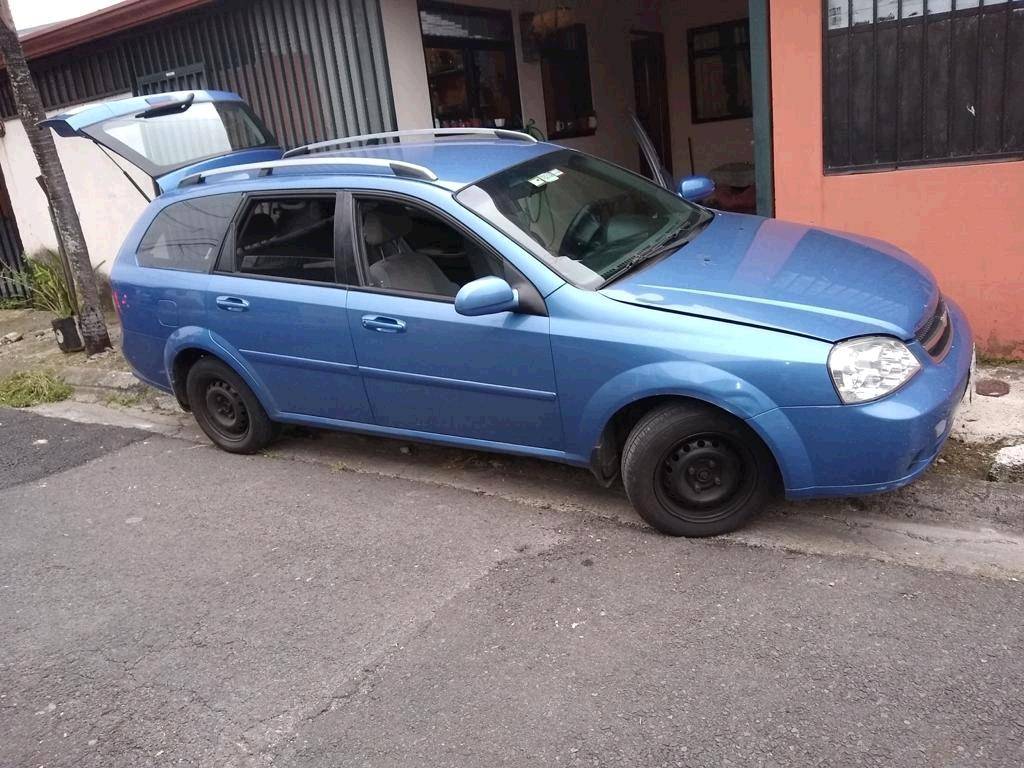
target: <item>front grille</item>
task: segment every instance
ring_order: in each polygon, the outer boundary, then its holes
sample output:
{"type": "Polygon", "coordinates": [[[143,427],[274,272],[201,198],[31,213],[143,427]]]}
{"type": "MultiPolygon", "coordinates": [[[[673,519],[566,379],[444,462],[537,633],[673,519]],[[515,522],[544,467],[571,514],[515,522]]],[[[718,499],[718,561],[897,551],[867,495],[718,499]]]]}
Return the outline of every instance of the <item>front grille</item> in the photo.
{"type": "Polygon", "coordinates": [[[915,336],[918,341],[933,359],[940,360],[945,356],[952,344],[953,331],[949,316],[948,309],[944,301],[940,298],[934,312],[915,332],[915,336]]]}

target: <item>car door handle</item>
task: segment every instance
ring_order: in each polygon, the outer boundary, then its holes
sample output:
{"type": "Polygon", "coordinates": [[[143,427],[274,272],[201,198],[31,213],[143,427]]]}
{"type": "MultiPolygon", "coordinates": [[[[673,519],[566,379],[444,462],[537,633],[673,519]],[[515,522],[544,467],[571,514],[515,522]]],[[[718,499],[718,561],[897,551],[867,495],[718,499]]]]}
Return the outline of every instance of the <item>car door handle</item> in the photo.
{"type": "Polygon", "coordinates": [[[242,298],[230,296],[217,296],[216,303],[219,308],[227,311],[238,312],[246,311],[249,307],[249,302],[242,298]]]}
{"type": "Polygon", "coordinates": [[[364,315],[362,318],[362,324],[364,328],[383,333],[400,333],[405,331],[406,323],[400,319],[385,316],[373,315],[364,315]]]}

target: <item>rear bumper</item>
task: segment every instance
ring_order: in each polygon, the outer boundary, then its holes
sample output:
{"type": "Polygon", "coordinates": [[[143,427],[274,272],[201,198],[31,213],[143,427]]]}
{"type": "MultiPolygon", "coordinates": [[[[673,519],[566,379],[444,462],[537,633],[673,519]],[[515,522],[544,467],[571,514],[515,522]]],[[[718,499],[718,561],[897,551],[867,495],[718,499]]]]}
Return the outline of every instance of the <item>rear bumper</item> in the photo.
{"type": "Polygon", "coordinates": [[[949,301],[950,315],[954,330],[953,344],[943,361],[935,362],[916,344],[913,349],[924,367],[908,384],[891,396],[868,404],[778,408],[752,419],[752,425],[762,434],[768,437],[781,468],[788,499],[859,495],[893,490],[909,483],[925,471],[939,454],[951,430],[954,416],[968,386],[973,356],[973,341],[970,327],[960,308],[949,301]]]}

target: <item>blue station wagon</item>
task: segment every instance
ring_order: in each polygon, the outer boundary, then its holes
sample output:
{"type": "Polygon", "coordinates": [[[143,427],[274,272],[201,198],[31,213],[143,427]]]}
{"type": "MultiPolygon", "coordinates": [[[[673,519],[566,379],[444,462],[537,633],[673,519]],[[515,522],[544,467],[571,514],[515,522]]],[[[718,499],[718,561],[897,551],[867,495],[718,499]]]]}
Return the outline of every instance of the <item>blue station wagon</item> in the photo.
{"type": "Polygon", "coordinates": [[[408,131],[340,139],[284,152],[239,97],[217,91],[137,97],[84,109],[45,121],[62,136],[85,136],[116,152],[152,176],[158,194],[128,235],[111,271],[113,295],[123,323],[125,356],[142,381],[173,394],[217,446],[237,454],[259,451],[290,423],[544,458],[587,468],[604,484],[621,481],[638,514],[661,532],[691,536],[721,534],[746,523],[779,490],[791,499],[873,493],[904,486],[925,471],[942,447],[969,379],[973,349],[971,330],[960,309],[941,293],[929,270],[898,249],[875,240],[770,219],[712,211],[684,198],[708,186],[691,178],[674,190],[594,157],[510,131],[474,129],[408,131]]]}

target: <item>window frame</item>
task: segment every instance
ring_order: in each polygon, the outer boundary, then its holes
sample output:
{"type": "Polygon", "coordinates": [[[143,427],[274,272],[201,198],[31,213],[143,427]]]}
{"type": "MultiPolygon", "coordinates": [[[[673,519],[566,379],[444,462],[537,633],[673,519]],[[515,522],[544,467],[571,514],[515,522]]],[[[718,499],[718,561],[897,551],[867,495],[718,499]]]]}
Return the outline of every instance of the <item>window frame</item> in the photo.
{"type": "Polygon", "coordinates": [[[412,195],[376,189],[354,189],[348,189],[346,212],[358,282],[350,286],[350,290],[366,293],[401,297],[454,305],[455,298],[441,295],[374,286],[370,285],[367,278],[369,268],[359,211],[360,201],[376,199],[399,203],[420,209],[434,216],[489,254],[497,258],[518,278],[514,281],[509,281],[512,287],[520,291],[520,305],[516,313],[543,316],[548,316],[546,304],[542,295],[530,280],[498,250],[479,237],[472,229],[436,205],[412,195]]]}
{"type": "Polygon", "coordinates": [[[344,190],[316,188],[281,190],[263,190],[244,192],[232,219],[211,273],[248,279],[312,286],[347,289],[351,287],[355,272],[353,259],[345,260],[340,246],[342,242],[348,242],[348,227],[343,220],[344,200],[348,193],[344,190]],[[238,267],[236,246],[238,230],[252,201],[266,199],[273,200],[288,198],[334,198],[333,254],[335,265],[335,277],[333,282],[325,282],[243,272],[238,267]]]}
{"type": "Polygon", "coordinates": [[[538,47],[545,112],[546,127],[548,132],[548,140],[557,141],[594,136],[599,128],[589,125],[590,120],[596,120],[597,114],[594,98],[593,81],[593,68],[590,55],[590,35],[585,22],[576,22],[565,28],[565,31],[575,33],[579,29],[582,39],[583,47],[582,54],[571,54],[551,42],[541,41],[538,47]],[[554,86],[548,86],[548,78],[544,77],[545,67],[561,64],[575,59],[582,56],[586,78],[586,87],[591,114],[584,116],[575,116],[576,123],[585,118],[588,122],[587,127],[556,130],[558,119],[554,112],[553,107],[557,100],[551,90],[554,86]]]}
{"type": "Polygon", "coordinates": [[[226,240],[233,230],[233,224],[246,193],[236,192],[219,192],[213,194],[191,197],[184,200],[176,200],[164,206],[157,211],[147,226],[145,231],[136,243],[133,249],[133,254],[135,258],[135,266],[140,269],[148,269],[177,272],[187,274],[208,275],[214,272],[222,256],[226,240]],[[172,207],[218,196],[233,196],[237,198],[235,210],[232,214],[226,227],[214,249],[216,256],[210,260],[210,265],[204,270],[189,270],[140,264],[139,251],[156,222],[172,207]]]}
{"type": "MultiPolygon", "coordinates": [[[[525,120],[515,35],[515,18],[510,10],[427,0],[419,0],[416,6],[417,20],[424,57],[425,73],[429,81],[429,72],[427,68],[427,48],[451,48],[463,51],[491,51],[505,54],[513,83],[512,102],[517,108],[518,114],[509,117],[518,118],[520,125],[525,124],[525,120]],[[426,34],[423,30],[421,13],[427,11],[458,13],[473,16],[508,17],[510,37],[506,40],[451,37],[426,34]]],[[[465,73],[467,88],[467,101],[472,101],[472,97],[477,95],[478,83],[476,77],[465,73]]],[[[440,120],[428,82],[428,99],[430,103],[431,119],[436,125],[440,120]]],[[[469,102],[468,107],[471,112],[475,105],[469,102]]],[[[511,129],[515,125],[505,125],[511,129]]]]}
{"type": "Polygon", "coordinates": [[[721,22],[687,29],[687,60],[690,91],[690,120],[692,125],[713,123],[731,120],[749,119],[753,117],[753,63],[750,42],[750,22],[749,17],[721,22]],[[751,90],[750,99],[751,107],[749,111],[740,111],[717,117],[698,118],[698,88],[695,63],[697,59],[719,57],[723,59],[727,55],[741,55],[745,52],[751,75],[751,90]],[[745,27],[747,34],[746,44],[737,44],[733,36],[727,44],[720,44],[715,47],[697,52],[694,48],[694,40],[697,35],[710,30],[730,31],[745,27]]]}

